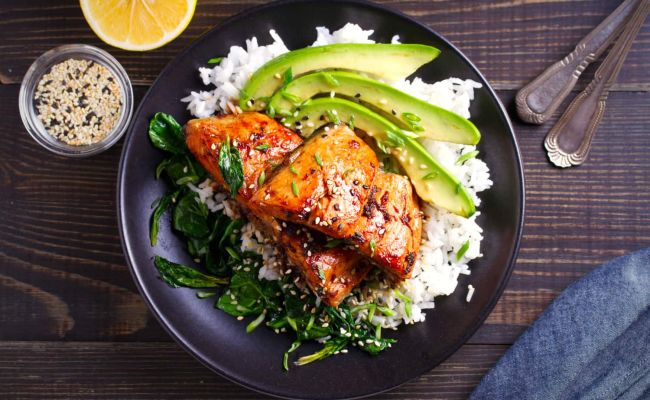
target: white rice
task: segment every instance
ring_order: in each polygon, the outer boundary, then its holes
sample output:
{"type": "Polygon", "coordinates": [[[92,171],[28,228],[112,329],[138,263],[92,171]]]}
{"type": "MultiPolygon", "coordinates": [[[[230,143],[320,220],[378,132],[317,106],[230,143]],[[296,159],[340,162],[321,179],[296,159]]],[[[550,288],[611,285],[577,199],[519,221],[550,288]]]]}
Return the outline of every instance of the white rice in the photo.
{"type": "MultiPolygon", "coordinates": [[[[402,323],[413,323],[425,320],[424,310],[436,307],[434,300],[437,296],[449,295],[456,290],[459,275],[470,275],[468,262],[481,256],[482,228],[475,222],[480,212],[467,219],[427,204],[423,208],[424,217],[422,241],[412,278],[402,283],[397,291],[411,299],[410,306],[397,295],[395,290],[385,285],[380,285],[379,289],[356,289],[347,301],[352,305],[374,302],[392,309],[396,315],[388,317],[376,311],[372,322],[386,328],[395,328],[402,323]],[[457,260],[457,254],[465,243],[470,243],[467,251],[457,260]]],[[[233,112],[232,102],[238,98],[239,92],[253,72],[269,60],[288,51],[281,38],[272,29],[269,33],[274,42],[261,47],[255,37],[246,40],[246,49],[234,45],[220,64],[212,68],[199,68],[199,74],[205,86],[212,86],[209,90],[194,92],[182,99],[193,116],[203,118],[218,112],[233,112]]],[[[411,81],[388,82],[402,91],[468,118],[470,104],[474,97],[474,90],[481,88],[481,84],[468,79],[451,78],[431,84],[426,83],[419,78],[415,78],[411,81]]],[[[471,158],[461,165],[455,165],[459,156],[475,150],[474,146],[453,144],[422,139],[422,143],[435,158],[462,182],[478,206],[481,200],[476,194],[492,186],[487,165],[478,158],[471,158]]],[[[264,262],[259,274],[260,279],[278,279],[283,268],[275,246],[248,222],[242,229],[242,250],[257,252],[262,255],[264,262]]],[[[348,23],[342,28],[333,32],[324,27],[316,27],[317,37],[313,46],[341,43],[374,43],[371,37],[373,30],[363,30],[360,26],[348,23]]],[[[197,186],[188,185],[213,212],[222,211],[231,218],[238,217],[236,205],[222,193],[216,193],[212,182],[208,180],[197,186]]],[[[470,301],[475,289],[469,284],[466,300],[470,301]]],[[[395,35],[390,42],[399,44],[399,36],[395,35]]],[[[364,318],[367,312],[361,311],[358,318],[364,318]]]]}

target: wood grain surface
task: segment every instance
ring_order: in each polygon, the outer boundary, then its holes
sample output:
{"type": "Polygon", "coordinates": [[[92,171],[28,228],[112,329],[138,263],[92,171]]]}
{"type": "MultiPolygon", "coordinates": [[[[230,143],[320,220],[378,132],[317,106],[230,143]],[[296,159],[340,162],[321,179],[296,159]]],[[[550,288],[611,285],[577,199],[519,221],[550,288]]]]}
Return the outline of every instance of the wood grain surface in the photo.
{"type": "MultiPolygon", "coordinates": [[[[212,374],[173,343],[149,313],[134,286],[124,260],[118,236],[115,207],[115,186],[121,143],[105,153],[78,161],[56,156],[39,147],[26,133],[19,118],[17,101],[20,79],[31,62],[42,52],[60,44],[83,42],[109,49],[123,64],[136,84],[135,93],[138,101],[163,66],[181,49],[206,30],[256,2],[199,1],[196,16],[185,33],[170,45],[149,53],[127,53],[102,44],[87,27],[76,1],[6,1],[0,5],[0,163],[0,387],[3,398],[41,398],[45,392],[52,398],[261,398],[256,394],[212,374]]],[[[520,124],[513,118],[524,162],[527,190],[526,221],[521,251],[509,286],[484,325],[460,351],[431,372],[379,398],[392,399],[465,398],[485,373],[563,288],[606,260],[650,245],[650,86],[650,24],[646,22],[624,66],[586,164],[566,171],[550,166],[542,149],[542,141],[552,122],[541,127],[520,124]]],[[[515,90],[564,54],[617,5],[618,1],[414,1],[386,2],[434,28],[466,52],[499,91],[499,96],[512,112],[515,90]]]]}

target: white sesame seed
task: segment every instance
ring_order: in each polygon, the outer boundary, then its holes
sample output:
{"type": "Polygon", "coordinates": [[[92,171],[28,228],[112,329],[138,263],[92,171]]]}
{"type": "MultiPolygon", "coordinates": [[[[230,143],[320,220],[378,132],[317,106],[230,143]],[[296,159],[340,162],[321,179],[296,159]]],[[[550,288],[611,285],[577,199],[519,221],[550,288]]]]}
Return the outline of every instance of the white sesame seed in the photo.
{"type": "Polygon", "coordinates": [[[385,105],[389,102],[385,99],[380,99],[379,103],[383,105],[385,105]]]}

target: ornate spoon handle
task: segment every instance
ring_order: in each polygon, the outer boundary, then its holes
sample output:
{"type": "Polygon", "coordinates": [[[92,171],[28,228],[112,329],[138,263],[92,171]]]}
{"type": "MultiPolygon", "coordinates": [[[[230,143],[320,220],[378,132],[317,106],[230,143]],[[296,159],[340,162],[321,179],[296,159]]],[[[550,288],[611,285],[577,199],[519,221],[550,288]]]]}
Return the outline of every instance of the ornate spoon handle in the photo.
{"type": "Polygon", "coordinates": [[[550,117],[575,85],[580,75],[589,64],[598,58],[620,32],[639,0],[626,0],[582,40],[578,43],[573,51],[563,59],[552,65],[536,78],[518,92],[516,98],[516,107],[520,118],[526,122],[537,124],[542,124],[550,117]]]}
{"type": "Polygon", "coordinates": [[[571,103],[566,111],[547,135],[544,144],[551,162],[557,166],[565,168],[574,165],[582,164],[586,159],[595,133],[603,115],[610,87],[614,83],[632,44],[650,10],[650,0],[642,0],[610,52],[597,70],[593,81],[571,103]]]}

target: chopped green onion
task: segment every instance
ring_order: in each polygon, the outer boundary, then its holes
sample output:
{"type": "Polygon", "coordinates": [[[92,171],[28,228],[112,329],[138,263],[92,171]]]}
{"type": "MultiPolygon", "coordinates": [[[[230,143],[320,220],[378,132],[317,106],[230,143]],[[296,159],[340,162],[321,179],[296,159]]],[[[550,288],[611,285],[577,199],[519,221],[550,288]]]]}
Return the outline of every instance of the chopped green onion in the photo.
{"type": "Polygon", "coordinates": [[[403,114],[402,112],[402,118],[410,122],[420,122],[421,120],[421,118],[417,115],[413,113],[408,112],[404,112],[403,114]]]}
{"type": "Polygon", "coordinates": [[[265,312],[262,312],[259,316],[247,325],[246,330],[247,333],[250,333],[255,329],[264,321],[266,314],[265,312]]]}
{"type": "Polygon", "coordinates": [[[285,86],[293,80],[293,76],[291,67],[289,67],[283,74],[282,76],[284,84],[285,86]]]}
{"type": "Polygon", "coordinates": [[[398,290],[394,288],[394,293],[404,304],[405,312],[407,317],[411,319],[412,311],[412,299],[406,296],[398,290]]]}
{"type": "Polygon", "coordinates": [[[226,246],[225,249],[231,257],[235,260],[240,261],[241,259],[240,257],[234,249],[229,246],[226,246]]]}
{"type": "Polygon", "coordinates": [[[281,90],[280,93],[282,97],[283,97],[294,105],[298,105],[301,103],[301,99],[297,96],[284,90],[281,90]]]}
{"type": "Polygon", "coordinates": [[[312,328],[315,321],[315,315],[312,314],[305,329],[307,331],[308,331],[312,328]]]}
{"type": "Polygon", "coordinates": [[[376,242],[374,240],[370,240],[369,246],[371,251],[371,257],[373,257],[375,253],[376,246],[376,242]]]}
{"type": "Polygon", "coordinates": [[[297,186],[296,182],[292,180],[291,186],[293,194],[297,197],[299,194],[298,186],[297,186]]]}
{"type": "Polygon", "coordinates": [[[203,299],[216,296],[218,294],[215,292],[211,292],[198,291],[196,294],[197,298],[202,299],[203,299]]]}
{"type": "Polygon", "coordinates": [[[437,171],[433,171],[429,173],[428,173],[421,178],[424,180],[433,180],[437,178],[439,174],[439,172],[437,171]]]}
{"type": "Polygon", "coordinates": [[[322,167],[323,165],[322,159],[321,158],[317,152],[314,156],[315,160],[318,165],[322,167]]]}
{"type": "Polygon", "coordinates": [[[329,121],[337,125],[341,123],[340,118],[335,114],[334,110],[326,110],[326,113],[329,121]]]}
{"type": "Polygon", "coordinates": [[[269,104],[266,111],[267,111],[267,115],[272,118],[275,118],[276,114],[276,112],[275,108],[271,105],[269,104]]]}
{"type": "Polygon", "coordinates": [[[457,165],[461,165],[466,161],[470,159],[475,158],[479,153],[478,149],[473,151],[469,152],[462,155],[457,159],[456,164],[457,165]]]}
{"type": "Polygon", "coordinates": [[[469,248],[470,244],[469,240],[467,240],[461,247],[458,252],[456,256],[456,261],[460,261],[460,260],[465,254],[469,248]]]}
{"type": "Polygon", "coordinates": [[[225,57],[217,57],[209,59],[207,63],[210,64],[217,64],[221,62],[224,58],[225,57]]]}
{"type": "Polygon", "coordinates": [[[179,186],[185,185],[185,184],[194,182],[194,181],[198,180],[198,176],[194,175],[187,175],[189,176],[184,176],[180,178],[175,181],[175,184],[179,186]]]}
{"type": "Polygon", "coordinates": [[[325,246],[325,247],[329,249],[334,248],[340,245],[340,244],[344,241],[340,239],[328,238],[326,243],[325,246]]]}
{"type": "Polygon", "coordinates": [[[289,317],[287,317],[287,320],[292,329],[297,332],[298,330],[298,328],[296,322],[293,318],[289,317]]]}
{"type": "Polygon", "coordinates": [[[258,178],[258,186],[262,186],[265,182],[266,177],[265,175],[265,171],[262,171],[258,178]]]}
{"type": "Polygon", "coordinates": [[[296,166],[290,165],[289,168],[290,172],[291,172],[296,175],[300,174],[299,173],[295,167],[296,166]]]}
{"type": "Polygon", "coordinates": [[[291,345],[289,349],[284,353],[283,360],[283,366],[286,371],[288,371],[288,359],[289,353],[290,353],[294,351],[299,347],[300,347],[301,343],[300,341],[296,341],[291,344],[291,345]]]}
{"type": "Polygon", "coordinates": [[[377,305],[373,303],[372,302],[369,306],[368,310],[368,315],[367,319],[369,322],[372,321],[372,317],[373,318],[376,311],[377,305]]]}
{"type": "Polygon", "coordinates": [[[336,87],[340,86],[340,82],[330,74],[323,72],[325,73],[322,73],[323,78],[324,78],[328,85],[333,86],[331,87],[336,87]]]}
{"type": "Polygon", "coordinates": [[[255,149],[261,151],[266,150],[270,148],[270,145],[268,143],[264,143],[264,144],[259,145],[255,147],[255,149]]]}
{"type": "Polygon", "coordinates": [[[381,325],[376,325],[375,332],[375,338],[377,339],[381,339],[381,325]]]}
{"type": "Polygon", "coordinates": [[[351,130],[354,130],[355,128],[355,118],[354,114],[351,114],[349,119],[348,121],[348,125],[351,130]]]}
{"type": "Polygon", "coordinates": [[[393,290],[395,291],[393,291],[396,296],[397,297],[404,302],[412,302],[412,300],[400,291],[396,289],[393,290]]]}
{"type": "Polygon", "coordinates": [[[322,265],[319,264],[317,269],[318,275],[321,281],[324,281],[325,279],[325,274],[322,265]]]}
{"type": "Polygon", "coordinates": [[[396,314],[395,312],[387,307],[378,305],[377,308],[377,310],[381,312],[383,315],[388,316],[395,316],[396,314]]]}

